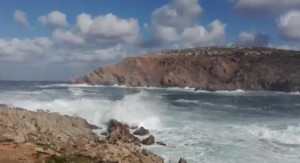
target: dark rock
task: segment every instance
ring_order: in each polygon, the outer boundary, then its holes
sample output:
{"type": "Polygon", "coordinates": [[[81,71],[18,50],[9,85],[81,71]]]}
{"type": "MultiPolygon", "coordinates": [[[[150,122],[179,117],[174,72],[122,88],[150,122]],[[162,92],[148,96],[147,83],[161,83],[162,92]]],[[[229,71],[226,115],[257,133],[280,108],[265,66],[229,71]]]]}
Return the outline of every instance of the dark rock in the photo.
{"type": "Polygon", "coordinates": [[[136,130],[133,134],[136,135],[143,136],[149,134],[149,130],[145,129],[144,127],[140,127],[140,128],[136,130]]]}
{"type": "Polygon", "coordinates": [[[185,159],[181,158],[180,159],[178,163],[187,163],[187,161],[185,159]]]}
{"type": "Polygon", "coordinates": [[[134,130],[138,129],[138,126],[131,126],[131,129],[134,130]]]}
{"type": "Polygon", "coordinates": [[[157,142],[155,143],[162,146],[166,146],[166,144],[162,142],[157,142]]]}
{"type": "Polygon", "coordinates": [[[109,134],[108,139],[109,142],[115,144],[118,142],[127,143],[132,143],[136,145],[140,145],[140,140],[136,137],[130,133],[130,130],[128,125],[121,123],[116,120],[111,120],[109,124],[108,130],[109,134]]]}
{"type": "Polygon", "coordinates": [[[109,133],[107,132],[103,132],[101,133],[100,134],[100,135],[105,136],[109,136],[109,133]]]}
{"type": "Polygon", "coordinates": [[[151,145],[155,143],[155,139],[153,135],[150,135],[150,136],[143,140],[142,139],[142,144],[145,145],[151,145]]]}
{"type": "Polygon", "coordinates": [[[238,89],[260,91],[274,91],[295,92],[300,91],[300,52],[257,47],[253,48],[249,47],[209,47],[205,48],[198,48],[179,50],[171,50],[158,52],[151,55],[140,56],[128,58],[118,64],[104,68],[100,68],[89,74],[84,77],[71,80],[71,83],[81,83],[94,84],[111,85],[116,84],[130,86],[176,87],[187,87],[210,91],[223,90],[236,90],[238,89]]]}

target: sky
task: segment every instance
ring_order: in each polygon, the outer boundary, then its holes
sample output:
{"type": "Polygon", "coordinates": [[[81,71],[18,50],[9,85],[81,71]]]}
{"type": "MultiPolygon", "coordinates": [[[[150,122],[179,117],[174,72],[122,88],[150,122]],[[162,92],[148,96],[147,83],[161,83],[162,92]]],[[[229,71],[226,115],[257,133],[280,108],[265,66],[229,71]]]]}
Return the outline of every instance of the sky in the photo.
{"type": "Polygon", "coordinates": [[[70,0],[66,1],[58,0],[0,0],[0,80],[20,80],[59,81],[66,80],[83,75],[98,67],[104,67],[119,62],[124,58],[167,49],[175,49],[210,46],[261,46],[285,49],[300,50],[300,0],[165,0],[70,0]]]}

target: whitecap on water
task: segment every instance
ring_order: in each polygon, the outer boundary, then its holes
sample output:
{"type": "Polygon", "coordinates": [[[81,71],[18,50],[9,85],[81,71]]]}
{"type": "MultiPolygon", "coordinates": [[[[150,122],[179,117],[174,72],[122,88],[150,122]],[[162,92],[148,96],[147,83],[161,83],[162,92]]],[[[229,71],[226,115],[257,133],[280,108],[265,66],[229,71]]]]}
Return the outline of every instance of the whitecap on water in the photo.
{"type": "Polygon", "coordinates": [[[177,100],[176,101],[176,102],[181,103],[190,103],[197,104],[200,102],[196,100],[189,100],[183,99],[179,99],[177,100]]]}
{"type": "Polygon", "coordinates": [[[300,145],[300,125],[296,126],[287,126],[283,128],[280,128],[276,129],[265,126],[249,126],[245,128],[247,132],[255,136],[260,139],[278,143],[282,144],[291,145],[300,145]]]}

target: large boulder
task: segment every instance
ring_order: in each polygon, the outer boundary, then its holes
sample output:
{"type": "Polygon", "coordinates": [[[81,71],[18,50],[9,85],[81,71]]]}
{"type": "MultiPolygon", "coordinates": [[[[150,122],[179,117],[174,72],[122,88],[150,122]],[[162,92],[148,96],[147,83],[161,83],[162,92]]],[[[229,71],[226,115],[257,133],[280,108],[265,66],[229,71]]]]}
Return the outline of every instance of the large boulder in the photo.
{"type": "Polygon", "coordinates": [[[181,158],[180,159],[178,163],[187,163],[187,161],[185,159],[181,158]]]}
{"type": "Polygon", "coordinates": [[[150,136],[143,140],[142,143],[144,145],[151,145],[155,143],[155,139],[153,135],[150,135],[150,136]]]}
{"type": "Polygon", "coordinates": [[[136,130],[136,131],[132,134],[141,136],[148,135],[149,134],[149,130],[145,129],[144,127],[140,127],[140,128],[136,130]]]}

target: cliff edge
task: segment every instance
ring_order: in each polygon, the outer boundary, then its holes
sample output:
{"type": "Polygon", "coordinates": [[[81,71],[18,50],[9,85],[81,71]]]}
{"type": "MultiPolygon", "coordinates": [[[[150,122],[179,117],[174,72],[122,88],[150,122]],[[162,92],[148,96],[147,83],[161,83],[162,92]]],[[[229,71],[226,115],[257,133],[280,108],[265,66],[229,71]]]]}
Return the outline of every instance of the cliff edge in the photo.
{"type": "Polygon", "coordinates": [[[72,79],[70,82],[74,84],[80,84],[84,83],[88,84],[111,85],[116,85],[155,87],[187,87],[210,91],[221,90],[235,90],[240,89],[258,91],[274,91],[293,92],[300,91],[300,52],[296,51],[282,50],[268,48],[250,47],[208,47],[206,48],[198,48],[179,50],[171,50],[163,51],[146,55],[128,58],[115,65],[103,68],[98,68],[93,72],[80,78],[72,79]]]}

